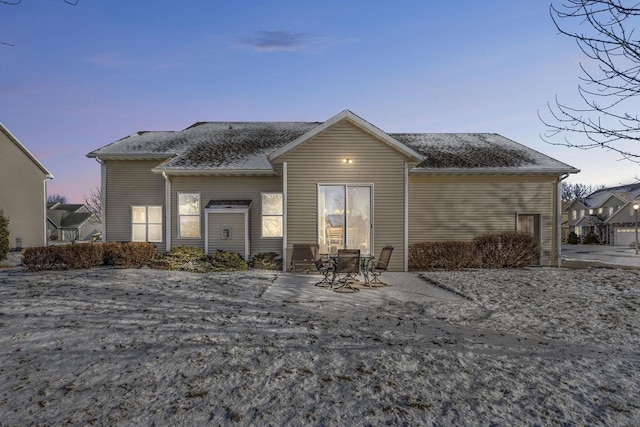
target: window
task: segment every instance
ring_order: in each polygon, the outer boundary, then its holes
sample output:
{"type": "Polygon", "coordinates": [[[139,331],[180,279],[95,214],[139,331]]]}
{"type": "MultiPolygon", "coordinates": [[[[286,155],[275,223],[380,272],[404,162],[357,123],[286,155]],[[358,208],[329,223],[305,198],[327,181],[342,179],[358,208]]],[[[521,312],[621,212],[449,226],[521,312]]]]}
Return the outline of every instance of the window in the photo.
{"type": "Polygon", "coordinates": [[[278,238],[283,237],[283,197],[282,193],[262,193],[262,238],[278,238]]]}
{"type": "Polygon", "coordinates": [[[362,254],[370,254],[372,238],[372,201],[373,189],[371,185],[318,185],[318,241],[320,252],[334,254],[341,248],[359,249],[362,254]]]}
{"type": "Polygon", "coordinates": [[[178,228],[180,238],[200,238],[200,193],[178,193],[178,228]]]}
{"type": "Polygon", "coordinates": [[[575,220],[577,219],[577,210],[572,210],[572,219],[575,220]]]}
{"type": "Polygon", "coordinates": [[[614,207],[609,207],[608,210],[608,216],[612,216],[614,212],[614,207]]]}
{"type": "Polygon", "coordinates": [[[592,215],[593,215],[594,211],[594,209],[589,209],[589,214],[592,215]]]}
{"type": "Polygon", "coordinates": [[[132,241],[137,242],[162,242],[162,206],[132,206],[132,241]]]}
{"type": "Polygon", "coordinates": [[[580,211],[580,217],[583,217],[585,213],[585,211],[586,210],[582,209],[580,211]]]}
{"type": "Polygon", "coordinates": [[[598,210],[598,214],[603,214],[604,212],[604,208],[600,207],[598,210]]]}

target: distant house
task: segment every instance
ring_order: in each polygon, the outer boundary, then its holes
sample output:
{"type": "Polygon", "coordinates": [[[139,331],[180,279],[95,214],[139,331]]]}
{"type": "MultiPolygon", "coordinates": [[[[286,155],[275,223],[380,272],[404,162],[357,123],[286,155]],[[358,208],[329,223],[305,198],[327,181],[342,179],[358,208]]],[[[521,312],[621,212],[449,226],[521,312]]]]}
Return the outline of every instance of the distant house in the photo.
{"type": "Polygon", "coordinates": [[[51,243],[72,243],[78,241],[92,241],[101,236],[101,224],[98,218],[83,204],[73,204],[47,203],[47,222],[48,238],[51,243]]]}
{"type": "Polygon", "coordinates": [[[601,243],[622,246],[628,246],[635,243],[635,211],[632,206],[640,202],[640,183],[632,184],[600,189],[583,198],[572,201],[566,209],[569,229],[582,238],[591,233],[595,234],[601,243]]]}
{"type": "Polygon", "coordinates": [[[0,122],[0,208],[9,219],[10,246],[12,249],[35,246],[46,246],[46,188],[47,180],[54,177],[44,166],[4,125],[0,122]]]}
{"type": "Polygon", "coordinates": [[[578,170],[497,134],[451,134],[387,133],[347,110],[323,122],[199,122],[179,132],[138,132],[87,154],[102,164],[103,239],[110,241],[155,241],[162,251],[180,245],[199,246],[207,252],[218,249],[238,251],[246,259],[257,253],[274,251],[283,255],[287,266],[293,243],[318,243],[321,253],[332,253],[343,247],[360,249],[362,253],[377,255],[385,244],[395,246],[390,269],[397,271],[407,270],[409,244],[422,241],[469,240],[483,233],[516,230],[532,233],[541,244],[540,264],[557,265],[560,247],[560,181],[578,170]]]}

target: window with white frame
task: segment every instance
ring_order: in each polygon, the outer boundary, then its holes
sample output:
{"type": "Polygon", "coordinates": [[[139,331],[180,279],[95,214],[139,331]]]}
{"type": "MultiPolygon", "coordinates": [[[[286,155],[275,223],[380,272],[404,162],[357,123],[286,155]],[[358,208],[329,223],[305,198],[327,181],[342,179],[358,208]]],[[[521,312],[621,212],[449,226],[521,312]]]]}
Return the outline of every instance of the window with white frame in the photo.
{"type": "Polygon", "coordinates": [[[609,207],[608,210],[608,215],[611,216],[613,215],[614,211],[614,207],[609,207]]]}
{"type": "Polygon", "coordinates": [[[598,209],[598,214],[602,214],[604,213],[604,209],[605,208],[601,207],[599,208],[598,209]]]}
{"type": "Polygon", "coordinates": [[[132,206],[132,241],[137,242],[162,242],[162,206],[132,206]]]}
{"type": "Polygon", "coordinates": [[[572,210],[572,219],[575,220],[577,219],[577,215],[578,211],[576,210],[572,210]]]}
{"type": "Polygon", "coordinates": [[[179,238],[200,238],[200,193],[178,193],[178,230],[179,238]]]}
{"type": "Polygon", "coordinates": [[[594,211],[594,209],[589,209],[589,214],[592,215],[593,215],[594,211]]]}
{"type": "Polygon", "coordinates": [[[262,207],[261,217],[262,229],[262,238],[276,238],[283,237],[283,193],[262,193],[261,197],[262,201],[261,205],[262,207]]]}
{"type": "Polygon", "coordinates": [[[585,213],[585,211],[586,210],[582,209],[580,211],[580,217],[583,217],[585,213]]]}

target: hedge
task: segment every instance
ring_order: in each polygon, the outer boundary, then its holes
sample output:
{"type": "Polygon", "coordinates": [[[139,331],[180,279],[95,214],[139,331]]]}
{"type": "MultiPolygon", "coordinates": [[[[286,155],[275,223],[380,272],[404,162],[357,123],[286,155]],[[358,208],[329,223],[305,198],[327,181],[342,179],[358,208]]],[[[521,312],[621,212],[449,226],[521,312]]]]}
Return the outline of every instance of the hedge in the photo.
{"type": "Polygon", "coordinates": [[[529,234],[520,232],[502,232],[500,233],[490,233],[479,236],[470,241],[447,241],[414,243],[409,246],[409,268],[413,270],[424,270],[439,269],[452,270],[468,268],[519,268],[539,264],[540,247],[535,238],[529,234]]]}
{"type": "Polygon", "coordinates": [[[153,260],[156,251],[155,244],[142,242],[122,243],[108,242],[110,243],[73,244],[42,247],[32,247],[24,250],[22,263],[29,271],[39,271],[49,269],[81,269],[94,268],[104,264],[131,267],[140,267],[148,264],[153,260]]]}
{"type": "Polygon", "coordinates": [[[4,216],[4,212],[0,209],[0,261],[5,259],[10,249],[10,242],[8,226],[9,226],[9,219],[4,216]]]}

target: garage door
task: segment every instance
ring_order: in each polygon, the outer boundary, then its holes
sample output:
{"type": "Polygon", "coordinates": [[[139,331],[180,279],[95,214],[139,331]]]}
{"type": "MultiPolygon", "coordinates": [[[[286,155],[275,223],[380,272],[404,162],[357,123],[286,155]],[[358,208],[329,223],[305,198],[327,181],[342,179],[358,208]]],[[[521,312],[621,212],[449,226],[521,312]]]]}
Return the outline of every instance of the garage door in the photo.
{"type": "Polygon", "coordinates": [[[615,228],[614,244],[617,246],[633,246],[635,243],[635,228],[615,228]]]}

